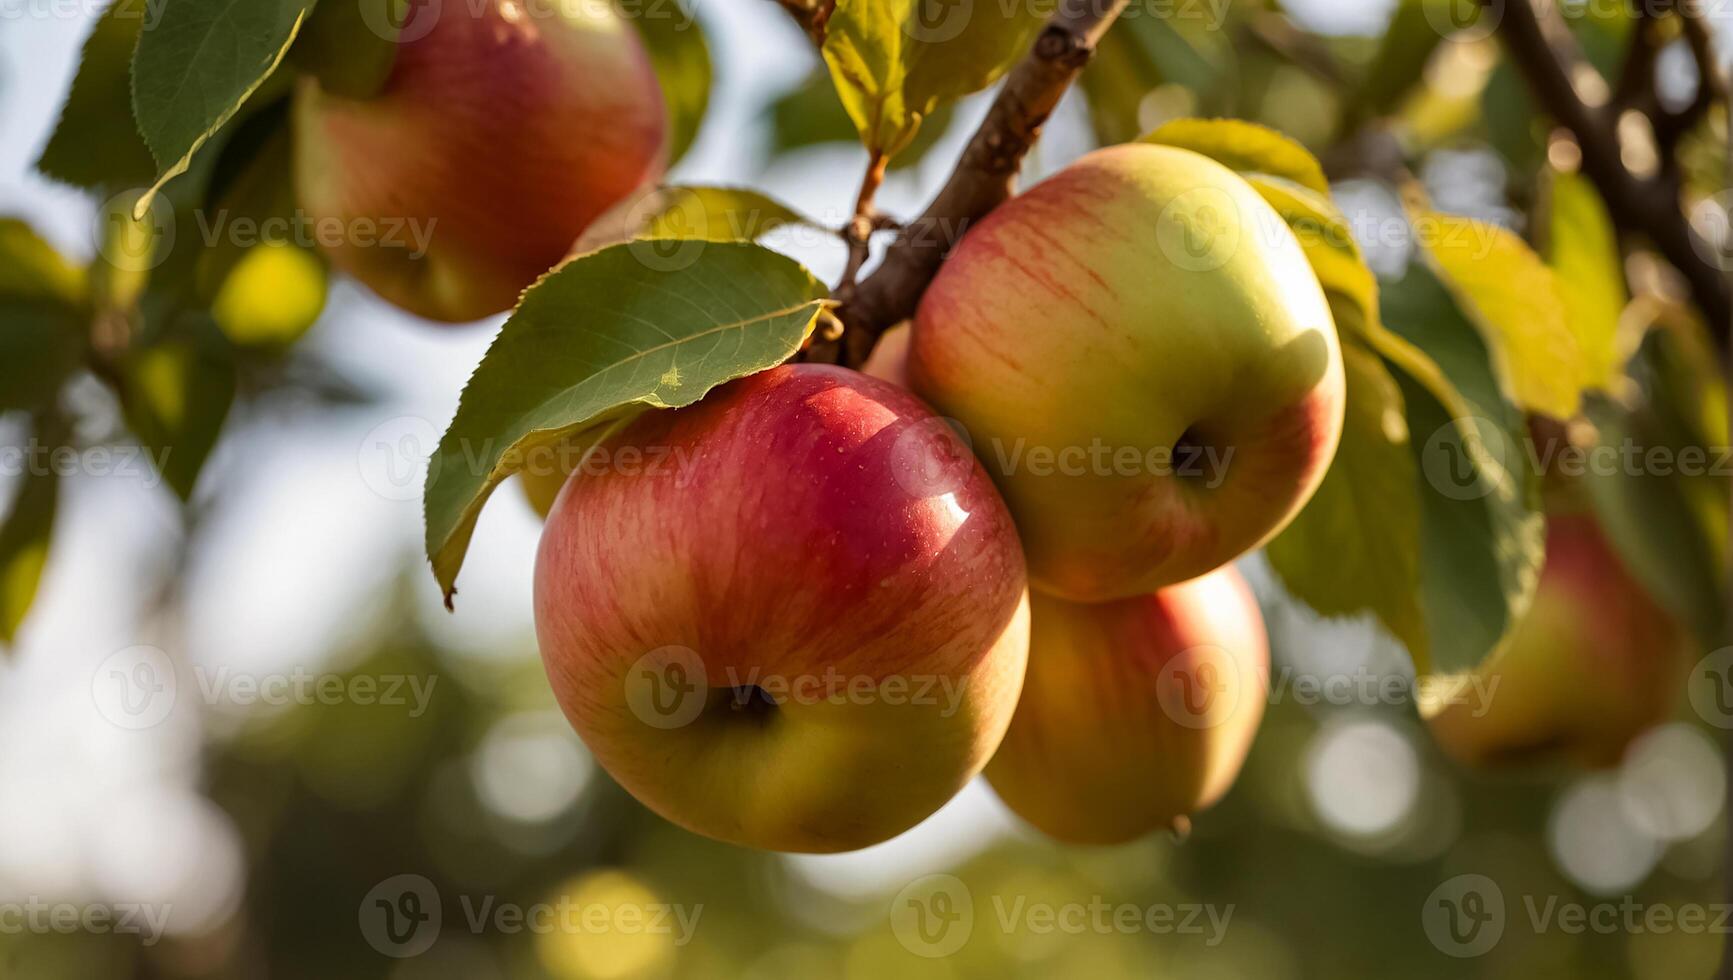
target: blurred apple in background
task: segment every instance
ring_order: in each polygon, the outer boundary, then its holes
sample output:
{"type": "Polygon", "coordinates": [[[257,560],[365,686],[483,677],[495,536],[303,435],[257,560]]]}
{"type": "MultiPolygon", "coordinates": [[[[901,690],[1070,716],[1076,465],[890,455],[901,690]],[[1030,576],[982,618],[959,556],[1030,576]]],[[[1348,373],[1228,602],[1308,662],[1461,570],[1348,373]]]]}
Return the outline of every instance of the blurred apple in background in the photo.
{"type": "Polygon", "coordinates": [[[1190,815],[1219,801],[1237,777],[1263,716],[1269,683],[1268,641],[1256,599],[1240,573],[1231,566],[1151,595],[1097,605],[1077,604],[1035,593],[1032,601],[1030,657],[1024,692],[1006,739],[986,771],[993,788],[1013,811],[1045,834],[1069,843],[1108,844],[1126,842],[1158,829],[1185,830],[1190,815]]]}
{"type": "Polygon", "coordinates": [[[586,226],[641,185],[658,180],[665,157],[666,108],[640,36],[609,4],[525,4],[504,0],[460,4],[410,0],[393,68],[381,91],[369,98],[350,98],[327,91],[312,76],[301,79],[295,107],[296,194],[315,228],[340,228],[340,242],[319,241],[335,264],[393,304],[427,319],[462,323],[509,310],[525,287],[562,260],[586,226]]]}
{"type": "Polygon", "coordinates": [[[601,446],[560,496],[545,527],[536,567],[535,621],[547,674],[567,716],[604,768],[648,807],[690,830],[728,842],[775,850],[821,852],[862,848],[907,830],[949,800],[987,762],[1009,724],[1022,683],[1028,644],[1028,605],[1022,552],[1009,515],[991,481],[949,428],[906,391],[844,368],[784,366],[727,384],[690,408],[644,415],[601,446]]]}
{"type": "Polygon", "coordinates": [[[914,321],[909,367],[914,389],[942,415],[960,420],[1019,523],[1036,586],[1077,602],[1133,597],[1210,572],[1277,534],[1310,498],[1333,457],[1343,422],[1344,386],[1338,339],[1323,293],[1298,242],[1278,214],[1241,177],[1199,153],[1134,143],[1093,152],[995,210],[968,233],[942,266],[914,321]]]}
{"type": "Polygon", "coordinates": [[[1553,514],[1548,520],[1546,556],[1533,604],[1504,647],[1471,677],[1442,678],[1436,685],[1424,687],[1423,712],[1441,749],[1461,763],[1477,766],[1562,762],[1588,767],[1617,765],[1627,745],[1647,728],[1664,721],[1686,683],[1691,655],[1686,635],[1633,578],[1590,513],[1553,514]]]}

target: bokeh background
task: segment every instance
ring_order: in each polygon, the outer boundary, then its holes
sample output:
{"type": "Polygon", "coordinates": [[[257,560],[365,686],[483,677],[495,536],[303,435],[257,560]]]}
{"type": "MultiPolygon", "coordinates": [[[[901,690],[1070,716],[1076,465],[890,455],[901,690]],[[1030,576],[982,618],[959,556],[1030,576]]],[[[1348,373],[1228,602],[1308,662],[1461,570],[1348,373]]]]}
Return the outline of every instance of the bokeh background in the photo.
{"type": "MultiPolygon", "coordinates": [[[[560,978],[767,977],[1173,977],[1254,980],[1354,976],[1691,978],[1711,975],[1725,937],[1714,932],[1534,928],[1546,904],[1684,906],[1722,900],[1725,783],[1717,730],[1689,712],[1645,737],[1617,771],[1474,776],[1440,758],[1406,696],[1379,697],[1378,677],[1410,677],[1402,651],[1364,622],[1323,623],[1286,600],[1256,558],[1247,562],[1271,626],[1278,690],[1243,778],[1184,842],[1158,837],[1113,850],[1060,848],[1028,832],[979,783],[905,837],[857,854],[799,858],[749,852],[693,837],[648,814],[600,773],[556,710],[536,657],[529,595],[538,522],[516,492],[497,494],[474,537],[455,614],[446,612],[421,556],[420,471],[493,327],[431,328],[340,282],[319,323],[283,369],[291,379],[239,404],[187,508],[145,468],[69,478],[38,603],[0,668],[0,910],[0,977],[560,978]],[[1494,875],[1509,908],[1503,937],[1485,955],[1460,959],[1426,931],[1427,907],[1461,874],[1494,875]],[[890,914],[899,892],[962,887],[979,911],[954,954],[925,957],[890,914]],[[514,927],[494,911],[576,905],[696,914],[691,932],[514,927]],[[1202,912],[1197,929],[1046,928],[1017,909],[1103,906],[1202,912]],[[17,926],[31,908],[109,909],[163,918],[161,936],[108,927],[17,926]],[[441,916],[408,945],[382,933],[380,897],[406,915],[408,891],[441,916]],[[241,697],[247,678],[296,686],[333,676],[344,697],[241,697]],[[1281,682],[1295,676],[1341,679],[1334,692],[1312,697],[1281,682]],[[365,684],[402,685],[397,703],[361,704],[365,684]]],[[[704,131],[673,179],[761,187],[815,216],[839,221],[865,159],[860,148],[791,126],[817,64],[799,31],[767,0],[700,0],[718,74],[704,131]]],[[[0,213],[25,217],[69,255],[93,253],[93,204],[31,172],[100,2],[0,1],[0,213]]],[[[1491,40],[1435,54],[1408,123],[1433,142],[1420,175],[1442,208],[1520,226],[1510,157],[1476,113],[1521,97],[1491,40]]],[[[1241,77],[1233,112],[1322,140],[1341,106],[1316,79],[1224,36],[1196,38],[1208,69],[1241,77]]],[[[986,101],[966,100],[917,164],[894,172],[880,199],[888,212],[911,215],[937,190],[986,101]]],[[[1394,0],[1290,0],[1290,21],[1345,51],[1368,50],[1388,24],[1394,0]]],[[[1073,97],[1059,111],[1029,168],[1031,178],[1064,165],[1108,133],[1073,97]]],[[[1132,80],[1140,125],[1210,108],[1187,77],[1132,80]]],[[[1377,227],[1398,212],[1388,189],[1369,181],[1342,184],[1339,198],[1357,227],[1377,227]]],[[[795,234],[769,240],[833,281],[843,262],[841,245],[795,234]]],[[[75,392],[87,425],[119,420],[106,389],[93,382],[75,392]]],[[[1402,269],[1404,244],[1367,241],[1374,268],[1402,269]]],[[[0,445],[27,437],[18,419],[0,417],[0,445]]],[[[1690,76],[1670,51],[1662,70],[1690,76]]]]}

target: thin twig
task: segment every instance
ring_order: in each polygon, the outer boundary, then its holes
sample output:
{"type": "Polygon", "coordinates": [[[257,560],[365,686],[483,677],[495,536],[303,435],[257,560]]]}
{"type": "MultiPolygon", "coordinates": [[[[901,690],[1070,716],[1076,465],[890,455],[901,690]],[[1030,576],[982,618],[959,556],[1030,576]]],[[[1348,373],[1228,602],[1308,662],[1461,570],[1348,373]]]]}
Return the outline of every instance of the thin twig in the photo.
{"type": "Polygon", "coordinates": [[[1727,98],[1727,83],[1719,69],[1711,36],[1697,3],[1684,2],[1673,5],[1681,21],[1683,33],[1698,69],[1697,90],[1691,104],[1681,111],[1660,113],[1653,119],[1658,148],[1664,158],[1670,158],[1680,139],[1706,117],[1714,102],[1727,98]]]}
{"type": "Polygon", "coordinates": [[[877,226],[877,213],[874,201],[877,192],[883,182],[888,160],[882,153],[875,152],[870,159],[857,199],[852,218],[844,230],[843,238],[848,248],[848,260],[837,290],[838,298],[845,300],[854,291],[860,270],[870,256],[870,239],[877,226]]]}
{"type": "Polygon", "coordinates": [[[823,46],[829,19],[835,9],[835,0],[776,0],[779,6],[783,7],[813,42],[817,46],[823,46]]]}
{"type": "Polygon", "coordinates": [[[854,289],[838,311],[846,327],[841,349],[816,348],[809,353],[813,360],[837,360],[854,366],[863,363],[882,332],[911,315],[947,253],[969,227],[1011,196],[1023,158],[1039,137],[1040,129],[1095,51],[1096,44],[1129,0],[1061,0],[1059,7],[1029,53],[1007,76],[984,121],[971,139],[948,182],[921,216],[909,222],[887,251],[883,263],[854,289]]]}
{"type": "Polygon", "coordinates": [[[1589,105],[1572,81],[1594,72],[1551,0],[1482,0],[1503,7],[1499,31],[1515,63],[1546,110],[1573,134],[1582,150],[1582,168],[1608,205],[1609,212],[1620,229],[1645,234],[1665,258],[1681,272],[1724,350],[1729,346],[1728,322],[1732,308],[1727,281],[1711,259],[1713,251],[1693,229],[1683,212],[1676,170],[1666,167],[1655,177],[1639,176],[1624,164],[1617,126],[1619,106],[1615,103],[1589,105]]]}

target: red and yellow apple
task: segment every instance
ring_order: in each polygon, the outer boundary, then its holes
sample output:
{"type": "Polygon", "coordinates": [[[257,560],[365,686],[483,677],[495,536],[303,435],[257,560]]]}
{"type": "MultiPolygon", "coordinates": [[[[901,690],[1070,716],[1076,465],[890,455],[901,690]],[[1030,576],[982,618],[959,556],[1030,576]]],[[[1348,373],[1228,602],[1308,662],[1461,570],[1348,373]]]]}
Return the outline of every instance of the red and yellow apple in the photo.
{"type": "Polygon", "coordinates": [[[1028,646],[1028,601],[1022,551],[1010,516],[990,479],[952,431],[910,393],[844,368],[803,365],[781,367],[729,383],[689,408],[645,414],[602,443],[558,497],[541,538],[535,577],[536,628],[546,670],[562,709],[602,766],[636,797],[668,820],[715,839],[766,849],[823,853],[864,847],[905,831],[945,803],[985,765],[1009,724],[1022,684],[1028,646]]]}
{"type": "Polygon", "coordinates": [[[478,4],[411,0],[395,62],[382,92],[362,100],[326,92],[312,76],[301,78],[294,105],[296,187],[299,203],[316,238],[334,264],[398,307],[434,321],[467,322],[511,309],[524,288],[561,261],[588,224],[638,187],[657,179],[665,162],[666,109],[649,58],[635,30],[606,3],[527,4],[516,0],[483,0],[478,4]]]}
{"type": "Polygon", "coordinates": [[[1440,748],[1461,764],[1479,767],[1559,762],[1593,768],[1617,765],[1631,740],[1665,719],[1686,684],[1690,661],[1689,642],[1683,631],[1631,575],[1592,515],[1578,512],[1549,516],[1545,561],[1532,605],[1503,647],[1473,675],[1433,678],[1424,687],[1421,708],[1440,748]]]}
{"type": "Polygon", "coordinates": [[[1079,604],[1035,593],[1032,600],[1029,663],[1024,692],[1007,735],[985,774],[1006,805],[1037,829],[1065,843],[1119,844],[1158,829],[1182,829],[1191,814],[1217,803],[1236,779],[1253,741],[1266,704],[1269,679],[1268,641],[1256,600],[1240,573],[1231,566],[1146,596],[1095,605],[1079,604]]]}
{"type": "Polygon", "coordinates": [[[1338,338],[1324,295],[1299,243],[1280,216],[1240,176],[1200,154],[1169,147],[1133,143],[1093,152],[1005,204],[970,230],[940,269],[914,320],[909,366],[913,388],[942,415],[958,420],[1003,492],[1022,533],[1033,584],[1059,597],[1090,602],[1143,595],[1216,569],[1276,535],[1309,500],[1333,457],[1343,424],[1344,384],[1338,338]]]}

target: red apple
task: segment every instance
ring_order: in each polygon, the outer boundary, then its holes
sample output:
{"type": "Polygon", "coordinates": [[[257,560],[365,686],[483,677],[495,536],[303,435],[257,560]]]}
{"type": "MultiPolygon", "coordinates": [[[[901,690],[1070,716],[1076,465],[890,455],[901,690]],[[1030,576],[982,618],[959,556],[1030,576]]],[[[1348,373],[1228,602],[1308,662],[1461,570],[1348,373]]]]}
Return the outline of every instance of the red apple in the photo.
{"type": "Polygon", "coordinates": [[[1267,638],[1255,598],[1241,575],[1232,566],[1147,596],[1093,606],[1033,594],[1029,663],[1024,692],[1004,742],[985,772],[994,789],[1012,810],[1047,835],[1070,843],[1109,844],[1131,840],[1157,829],[1182,829],[1191,814],[1215,804],[1236,779],[1253,741],[1267,701],[1269,666],[1267,638]]]}
{"type": "Polygon", "coordinates": [[[1336,330],[1321,288],[1297,239],[1279,215],[1238,175],[1205,156],[1176,148],[1134,143],[1093,152],[1003,205],[969,231],[938,272],[915,315],[909,367],[913,388],[941,414],[960,421],[1019,522],[1034,584],[1055,596],[1091,602],[1136,596],[1205,574],[1275,536],[1310,499],[1333,457],[1343,424],[1344,379],[1336,330]]]}
{"type": "Polygon", "coordinates": [[[1472,676],[1445,678],[1427,686],[1422,709],[1439,746],[1451,757],[1469,766],[1562,762],[1588,767],[1615,766],[1635,736],[1665,719],[1687,681],[1691,650],[1684,632],[1631,575],[1593,517],[1585,512],[1549,516],[1545,562],[1532,606],[1502,649],[1472,676]]]}
{"type": "Polygon", "coordinates": [[[480,0],[479,4],[410,0],[406,31],[384,91],[363,101],[328,93],[312,77],[302,78],[295,102],[296,187],[312,233],[335,264],[396,305],[431,320],[471,321],[512,308],[523,290],[562,259],[588,224],[636,188],[659,177],[663,165],[666,109],[648,57],[636,31],[606,3],[527,4],[516,0],[480,0]]]}
{"type": "Polygon", "coordinates": [[[841,367],[783,366],[727,384],[690,408],[644,415],[602,445],[561,492],[545,526],[536,568],[535,612],[544,663],[558,701],[600,764],[637,798],[674,823],[723,841],[776,850],[823,852],[863,847],[903,832],[942,805],[985,765],[1009,723],[1022,682],[1028,643],[1027,594],[1021,548],[1010,517],[988,477],[951,430],[908,392],[841,367]]]}

